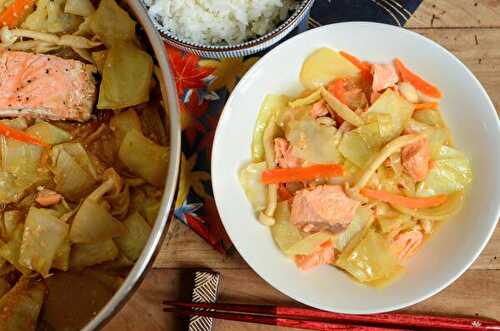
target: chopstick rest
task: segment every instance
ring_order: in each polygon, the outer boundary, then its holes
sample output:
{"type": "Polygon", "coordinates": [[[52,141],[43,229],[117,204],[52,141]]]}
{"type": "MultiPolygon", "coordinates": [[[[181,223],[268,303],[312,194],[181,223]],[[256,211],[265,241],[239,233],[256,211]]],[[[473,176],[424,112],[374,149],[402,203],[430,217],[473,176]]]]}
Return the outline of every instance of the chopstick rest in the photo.
{"type": "MultiPolygon", "coordinates": [[[[219,288],[220,278],[220,274],[215,272],[201,271],[196,271],[194,278],[194,285],[192,293],[192,301],[196,303],[215,303],[217,299],[219,288]]],[[[191,316],[188,327],[188,331],[211,331],[213,326],[213,317],[195,316],[191,316]]]]}

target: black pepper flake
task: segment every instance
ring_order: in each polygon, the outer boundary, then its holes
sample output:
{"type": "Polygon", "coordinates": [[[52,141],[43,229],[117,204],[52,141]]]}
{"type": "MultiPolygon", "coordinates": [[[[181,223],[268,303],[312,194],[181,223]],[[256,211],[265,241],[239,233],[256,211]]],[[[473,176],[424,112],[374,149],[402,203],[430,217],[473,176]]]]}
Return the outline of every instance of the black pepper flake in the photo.
{"type": "Polygon", "coordinates": [[[12,107],[12,104],[8,104],[8,107],[12,107]]]}
{"type": "Polygon", "coordinates": [[[45,73],[46,71],[46,74],[49,74],[49,69],[46,69],[45,73]]]}
{"type": "Polygon", "coordinates": [[[27,102],[29,99],[29,97],[24,98],[26,99],[27,102]]]}
{"type": "Polygon", "coordinates": [[[28,79],[27,82],[29,85],[32,81],[28,79]]]}

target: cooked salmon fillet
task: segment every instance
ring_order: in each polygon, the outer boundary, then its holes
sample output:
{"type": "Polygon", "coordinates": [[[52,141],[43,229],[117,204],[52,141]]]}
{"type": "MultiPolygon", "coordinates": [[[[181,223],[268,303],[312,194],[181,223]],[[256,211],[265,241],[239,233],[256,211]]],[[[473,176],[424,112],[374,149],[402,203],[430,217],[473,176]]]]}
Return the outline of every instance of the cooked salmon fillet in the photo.
{"type": "Polygon", "coordinates": [[[286,139],[280,137],[274,139],[275,160],[279,167],[284,168],[293,168],[300,167],[301,163],[301,160],[293,155],[292,147],[286,139]]]}
{"type": "Polygon", "coordinates": [[[336,258],[335,253],[335,247],[331,241],[328,241],[319,246],[318,249],[312,253],[308,255],[299,255],[295,256],[295,262],[299,269],[303,271],[307,271],[313,268],[321,265],[334,263],[336,258]]]}
{"type": "Polygon", "coordinates": [[[408,145],[403,148],[401,154],[401,159],[402,165],[407,174],[411,177],[416,181],[420,181],[426,178],[429,171],[430,152],[430,148],[428,140],[424,137],[416,142],[408,145]]]}
{"type": "Polygon", "coordinates": [[[372,89],[377,92],[379,92],[387,88],[394,86],[399,80],[399,78],[394,65],[390,64],[373,64],[372,66],[373,80],[372,89]]]}
{"type": "Polygon", "coordinates": [[[347,196],[341,186],[337,185],[322,185],[312,189],[304,189],[297,192],[293,199],[290,219],[291,223],[299,227],[312,231],[319,231],[325,229],[337,232],[346,228],[350,223],[360,202],[352,199],[347,196]],[[312,230],[311,226],[315,227],[312,230]]]}
{"type": "Polygon", "coordinates": [[[69,60],[50,55],[35,54],[24,52],[4,51],[0,50],[0,117],[20,117],[43,118],[54,120],[66,120],[85,121],[90,118],[92,110],[96,97],[96,84],[92,74],[94,67],[76,60],[69,60]]]}

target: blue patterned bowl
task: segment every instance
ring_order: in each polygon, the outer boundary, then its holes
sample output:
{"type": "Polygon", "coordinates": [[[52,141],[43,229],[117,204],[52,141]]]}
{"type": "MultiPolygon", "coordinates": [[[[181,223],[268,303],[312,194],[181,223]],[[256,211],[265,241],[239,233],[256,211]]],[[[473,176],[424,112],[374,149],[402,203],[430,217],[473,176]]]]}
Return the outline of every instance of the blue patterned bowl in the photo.
{"type": "Polygon", "coordinates": [[[165,41],[169,44],[186,52],[195,54],[199,56],[210,58],[229,58],[247,56],[264,50],[276,44],[291,32],[307,17],[312,6],[315,0],[303,0],[300,4],[290,16],[276,28],[262,36],[242,43],[229,45],[205,45],[192,42],[179,38],[170,31],[165,29],[158,18],[150,15],[151,19],[165,41]]]}

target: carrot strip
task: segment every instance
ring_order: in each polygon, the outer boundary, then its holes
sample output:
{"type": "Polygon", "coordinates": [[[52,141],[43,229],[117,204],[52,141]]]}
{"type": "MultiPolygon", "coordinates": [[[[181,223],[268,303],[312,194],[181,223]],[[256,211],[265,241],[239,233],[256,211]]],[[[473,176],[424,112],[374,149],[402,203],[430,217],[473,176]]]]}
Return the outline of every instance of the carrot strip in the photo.
{"type": "Polygon", "coordinates": [[[14,28],[18,26],[25,18],[31,10],[35,4],[36,0],[15,0],[12,4],[7,7],[0,15],[0,26],[6,26],[10,28],[14,28]]]}
{"type": "Polygon", "coordinates": [[[409,82],[411,84],[418,90],[424,94],[430,96],[430,97],[441,98],[442,94],[440,90],[435,86],[429,83],[416,74],[411,71],[402,63],[400,59],[396,58],[394,61],[395,66],[400,76],[401,80],[409,82]]]}
{"type": "Polygon", "coordinates": [[[287,201],[293,199],[293,196],[287,189],[284,185],[285,184],[280,184],[278,188],[278,195],[281,201],[287,201]]]}
{"type": "Polygon", "coordinates": [[[265,184],[275,184],[291,182],[297,182],[322,178],[326,178],[339,176],[343,174],[343,169],[342,165],[334,164],[327,165],[316,165],[300,168],[280,168],[264,171],[262,175],[262,182],[265,184]]]}
{"type": "Polygon", "coordinates": [[[412,209],[427,208],[434,207],[438,206],[442,204],[449,198],[445,195],[441,195],[432,197],[408,197],[391,193],[386,191],[380,190],[374,190],[366,188],[362,188],[360,191],[361,194],[368,198],[385,202],[392,204],[401,206],[412,209]]]}
{"type": "Polygon", "coordinates": [[[0,134],[13,139],[27,143],[44,147],[47,147],[48,145],[40,140],[25,133],[25,132],[21,131],[0,123],[0,134]]]}
{"type": "Polygon", "coordinates": [[[428,109],[434,109],[434,110],[439,108],[439,105],[436,103],[433,102],[429,103],[418,103],[414,105],[416,107],[413,109],[417,110],[428,109]]]}
{"type": "Polygon", "coordinates": [[[373,79],[371,71],[371,66],[369,62],[359,60],[358,58],[344,51],[340,51],[339,54],[345,58],[350,62],[360,69],[362,77],[368,82],[371,84],[372,79],[373,79]]]}

